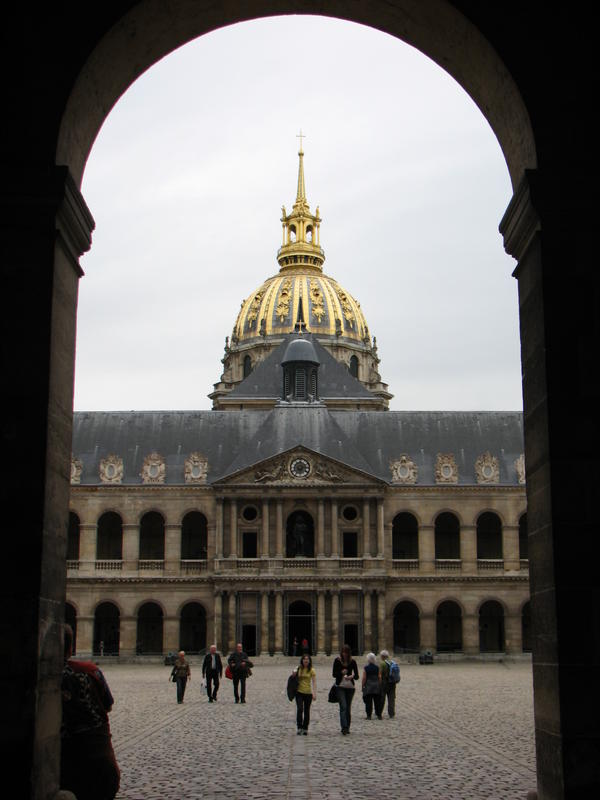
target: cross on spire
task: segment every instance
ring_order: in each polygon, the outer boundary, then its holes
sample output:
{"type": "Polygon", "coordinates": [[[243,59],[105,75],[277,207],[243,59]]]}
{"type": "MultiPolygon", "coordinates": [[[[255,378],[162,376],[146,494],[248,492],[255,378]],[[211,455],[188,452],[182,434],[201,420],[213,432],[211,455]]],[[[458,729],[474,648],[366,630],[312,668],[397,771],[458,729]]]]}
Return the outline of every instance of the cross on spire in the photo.
{"type": "Polygon", "coordinates": [[[307,138],[305,134],[303,134],[301,129],[300,128],[300,133],[296,135],[297,136],[295,137],[300,139],[300,152],[303,152],[303,146],[302,148],[303,143],[302,140],[303,138],[307,138]]]}

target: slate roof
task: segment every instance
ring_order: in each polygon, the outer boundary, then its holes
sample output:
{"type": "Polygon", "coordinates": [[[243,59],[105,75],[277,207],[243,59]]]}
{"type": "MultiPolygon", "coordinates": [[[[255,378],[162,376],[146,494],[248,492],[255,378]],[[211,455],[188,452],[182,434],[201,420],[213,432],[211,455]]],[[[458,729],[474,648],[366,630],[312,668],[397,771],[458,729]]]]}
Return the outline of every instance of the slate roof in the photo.
{"type": "Polygon", "coordinates": [[[145,456],[157,451],[166,460],[166,485],[184,484],[184,460],[191,452],[200,452],[209,460],[208,483],[212,482],[300,445],[386,481],[391,481],[390,463],[406,452],[419,467],[418,485],[435,485],[435,465],[437,453],[453,453],[458,466],[460,486],[476,484],[474,464],[478,456],[487,451],[499,459],[501,485],[518,485],[514,462],[523,451],[523,421],[521,412],[331,411],[318,404],[286,404],[270,410],[115,412],[78,412],[74,414],[73,454],[83,462],[81,484],[100,485],[98,471],[100,459],[114,453],[124,459],[124,485],[142,484],[140,474],[145,456]]]}
{"type": "MultiPolygon", "coordinates": [[[[373,401],[372,393],[353,377],[345,366],[334,359],[328,351],[320,344],[315,336],[305,335],[304,338],[312,343],[320,363],[318,374],[318,396],[323,400],[339,398],[350,400],[364,400],[373,401]]],[[[297,338],[292,333],[277,347],[269,355],[264,361],[258,363],[253,371],[234,389],[227,394],[227,399],[244,399],[281,398],[283,385],[282,361],[285,356],[288,345],[297,338]]]]}

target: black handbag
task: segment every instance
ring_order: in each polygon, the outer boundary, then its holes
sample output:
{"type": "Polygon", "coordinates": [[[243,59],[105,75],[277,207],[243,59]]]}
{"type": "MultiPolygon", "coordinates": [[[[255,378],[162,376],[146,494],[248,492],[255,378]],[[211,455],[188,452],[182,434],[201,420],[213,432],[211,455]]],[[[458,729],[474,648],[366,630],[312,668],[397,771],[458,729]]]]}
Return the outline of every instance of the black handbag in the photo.
{"type": "Polygon", "coordinates": [[[333,703],[339,703],[337,689],[337,685],[334,683],[330,689],[329,691],[328,698],[328,702],[333,703]]]}
{"type": "Polygon", "coordinates": [[[287,683],[287,695],[289,700],[292,701],[294,700],[297,693],[298,685],[298,678],[297,673],[295,670],[289,677],[287,683]]]}

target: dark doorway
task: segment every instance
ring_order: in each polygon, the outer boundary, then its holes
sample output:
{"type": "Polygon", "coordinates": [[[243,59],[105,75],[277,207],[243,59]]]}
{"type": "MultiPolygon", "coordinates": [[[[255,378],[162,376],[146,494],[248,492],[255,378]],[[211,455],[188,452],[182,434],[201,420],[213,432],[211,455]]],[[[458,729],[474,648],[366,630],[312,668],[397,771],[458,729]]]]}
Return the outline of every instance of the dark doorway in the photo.
{"type": "Polygon", "coordinates": [[[74,656],[76,653],[77,619],[76,612],[75,608],[68,601],[65,605],[65,623],[71,627],[73,633],[73,637],[72,652],[74,656]]]}
{"type": "Polygon", "coordinates": [[[480,652],[504,652],[505,648],[504,625],[504,611],[502,605],[496,601],[488,601],[481,605],[479,613],[479,628],[480,652]]]}
{"type": "Polygon", "coordinates": [[[420,646],[420,638],[419,611],[415,604],[409,601],[404,601],[397,604],[394,610],[393,630],[394,634],[394,652],[419,652],[420,646]]]}
{"type": "Polygon", "coordinates": [[[244,531],[242,534],[242,557],[246,559],[257,559],[257,531],[244,531]]]}
{"type": "Polygon", "coordinates": [[[418,523],[416,518],[411,514],[407,512],[403,512],[395,516],[393,521],[392,532],[392,555],[393,559],[418,559],[418,523]]]}
{"type": "Polygon", "coordinates": [[[142,518],[140,524],[139,553],[140,560],[164,560],[164,520],[161,514],[157,512],[148,512],[142,518]]]}
{"type": "Polygon", "coordinates": [[[500,519],[497,514],[490,512],[486,512],[481,514],[477,521],[477,559],[502,559],[502,524],[500,519]]]}
{"type": "Polygon", "coordinates": [[[181,544],[181,560],[202,560],[207,558],[207,521],[205,516],[199,512],[190,512],[182,519],[181,544]]]}
{"type": "Polygon", "coordinates": [[[163,611],[157,603],[149,602],[141,606],[138,613],[137,634],[136,651],[138,655],[153,655],[162,654],[163,648],[163,611]]]}
{"type": "Polygon", "coordinates": [[[436,626],[437,652],[453,652],[462,650],[462,613],[459,605],[453,601],[444,601],[438,607],[436,617],[436,626]]]}
{"type": "Polygon", "coordinates": [[[122,560],[122,521],[120,516],[115,512],[106,512],[99,517],[97,528],[97,543],[96,556],[97,560],[122,560]]]}
{"type": "Polygon", "coordinates": [[[185,605],[181,611],[180,620],[180,649],[190,654],[197,654],[206,650],[206,613],[204,607],[199,603],[192,602],[185,605]]]}
{"type": "Polygon", "coordinates": [[[358,535],[356,531],[343,531],[343,558],[358,558],[358,535]]]}
{"type": "Polygon", "coordinates": [[[453,514],[448,511],[439,515],[435,521],[435,558],[439,560],[450,559],[460,559],[460,524],[458,518],[453,514]]]}
{"type": "Polygon", "coordinates": [[[118,609],[113,603],[105,602],[97,606],[94,617],[94,627],[93,650],[94,655],[119,655],[120,633],[120,614],[118,609]]]}
{"type": "Polygon", "coordinates": [[[308,649],[312,654],[313,646],[312,638],[313,618],[312,608],[310,603],[302,600],[298,600],[289,604],[287,619],[287,629],[288,655],[294,655],[294,639],[296,639],[296,656],[302,652],[302,644],[304,640],[308,643],[308,649]]]}
{"type": "Polygon", "coordinates": [[[304,511],[295,511],[288,517],[286,529],[286,557],[289,558],[299,557],[314,558],[314,525],[313,520],[310,514],[304,511]]]}
{"type": "Polygon", "coordinates": [[[248,656],[256,656],[257,652],[256,647],[257,638],[256,631],[256,625],[252,624],[242,624],[242,645],[244,650],[248,656]]]}
{"type": "Polygon", "coordinates": [[[522,631],[522,651],[528,653],[532,652],[532,642],[531,619],[530,601],[527,601],[523,606],[521,615],[522,631]]]}
{"type": "Polygon", "coordinates": [[[359,628],[358,624],[352,624],[344,624],[344,644],[348,644],[353,655],[360,653],[359,644],[359,628]]]}

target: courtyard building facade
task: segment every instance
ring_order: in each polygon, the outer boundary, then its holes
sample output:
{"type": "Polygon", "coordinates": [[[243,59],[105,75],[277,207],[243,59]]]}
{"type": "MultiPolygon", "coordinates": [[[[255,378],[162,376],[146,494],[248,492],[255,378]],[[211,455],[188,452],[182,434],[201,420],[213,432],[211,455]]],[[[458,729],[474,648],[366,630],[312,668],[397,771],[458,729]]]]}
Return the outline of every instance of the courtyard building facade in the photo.
{"type": "Polygon", "coordinates": [[[78,412],[74,416],[67,574],[67,619],[76,630],[76,650],[80,655],[154,656],[179,650],[200,654],[213,642],[225,652],[241,641],[249,654],[294,654],[296,643],[307,639],[311,653],[335,653],[344,642],[356,653],[386,647],[396,653],[519,654],[531,649],[525,482],[522,414],[515,412],[390,412],[388,385],[381,380],[377,347],[358,301],[325,272],[319,208],[313,215],[306,198],[303,153],[300,149],[296,200],[289,215],[282,207],[282,244],[277,254],[279,271],[245,299],[225,348],[223,373],[212,391],[213,410],[189,412],[78,412]]]}

